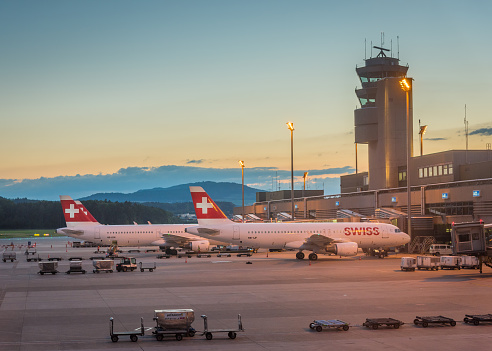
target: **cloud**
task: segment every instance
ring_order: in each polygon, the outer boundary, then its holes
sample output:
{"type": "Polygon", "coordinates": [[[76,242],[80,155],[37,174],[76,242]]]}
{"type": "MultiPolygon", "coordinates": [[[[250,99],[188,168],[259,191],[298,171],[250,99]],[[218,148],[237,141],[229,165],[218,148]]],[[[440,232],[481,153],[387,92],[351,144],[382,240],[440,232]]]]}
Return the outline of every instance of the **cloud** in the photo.
{"type": "Polygon", "coordinates": [[[204,160],[202,159],[198,159],[200,160],[189,160],[185,163],[190,164],[200,164],[204,162],[204,160]]]}
{"type": "Polygon", "coordinates": [[[435,138],[424,138],[424,140],[429,141],[441,141],[448,140],[448,138],[437,137],[435,138]]]}
{"type": "MultiPolygon", "coordinates": [[[[0,196],[8,198],[24,198],[57,201],[59,195],[69,195],[75,198],[87,196],[100,192],[115,192],[130,193],[139,190],[160,187],[164,188],[182,184],[206,181],[241,183],[241,170],[237,168],[228,168],[224,169],[187,166],[166,165],[158,167],[133,167],[123,168],[112,174],[94,174],[70,176],[60,176],[52,178],[24,179],[0,179],[0,196]]],[[[355,169],[348,167],[343,167],[295,171],[295,188],[302,187],[302,176],[305,171],[309,172],[307,184],[308,189],[323,189],[329,194],[339,193],[339,182],[338,177],[343,174],[352,173],[355,169]]],[[[280,170],[274,167],[257,167],[255,168],[245,168],[245,183],[267,191],[273,190],[280,186],[282,190],[290,189],[290,170],[280,170]]]]}
{"type": "Polygon", "coordinates": [[[478,129],[469,133],[469,135],[479,135],[488,136],[492,135],[492,128],[482,128],[478,129]]]}

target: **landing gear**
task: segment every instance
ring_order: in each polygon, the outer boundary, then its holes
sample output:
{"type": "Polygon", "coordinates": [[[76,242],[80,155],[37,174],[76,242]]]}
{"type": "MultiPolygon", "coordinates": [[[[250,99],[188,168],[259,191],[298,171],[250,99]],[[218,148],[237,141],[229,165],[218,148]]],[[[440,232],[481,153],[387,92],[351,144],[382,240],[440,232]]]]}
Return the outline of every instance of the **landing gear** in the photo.
{"type": "Polygon", "coordinates": [[[314,261],[315,261],[319,258],[318,257],[316,253],[312,253],[308,255],[309,259],[309,260],[314,261]]]}
{"type": "Polygon", "coordinates": [[[305,255],[302,251],[298,251],[300,252],[296,253],[296,258],[300,260],[304,259],[305,255]]]}

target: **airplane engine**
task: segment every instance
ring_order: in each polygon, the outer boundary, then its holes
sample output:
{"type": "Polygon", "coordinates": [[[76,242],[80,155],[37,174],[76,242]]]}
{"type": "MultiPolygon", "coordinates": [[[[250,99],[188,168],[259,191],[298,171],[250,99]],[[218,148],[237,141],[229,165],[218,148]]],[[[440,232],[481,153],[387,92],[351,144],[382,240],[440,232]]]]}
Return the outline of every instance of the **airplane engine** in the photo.
{"type": "Polygon", "coordinates": [[[346,243],[339,243],[328,246],[326,249],[327,252],[332,252],[340,256],[352,256],[356,255],[358,250],[358,246],[357,243],[353,242],[348,242],[346,243]]]}
{"type": "Polygon", "coordinates": [[[195,252],[207,252],[209,251],[210,243],[208,240],[201,240],[199,241],[190,241],[189,244],[190,249],[195,252]]]}

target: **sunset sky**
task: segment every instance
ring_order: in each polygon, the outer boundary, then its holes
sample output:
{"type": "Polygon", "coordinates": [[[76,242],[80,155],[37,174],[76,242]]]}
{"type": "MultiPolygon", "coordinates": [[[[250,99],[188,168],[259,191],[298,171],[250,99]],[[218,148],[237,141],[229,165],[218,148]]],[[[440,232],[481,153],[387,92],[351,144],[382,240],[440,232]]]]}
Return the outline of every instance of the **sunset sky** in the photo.
{"type": "MultiPolygon", "coordinates": [[[[285,122],[294,121],[294,165],[298,181],[304,171],[310,171],[310,188],[338,192],[338,176],[355,171],[353,112],[358,105],[354,89],[361,86],[354,68],[371,56],[370,43],[381,46],[381,33],[385,32],[383,47],[392,48],[396,58],[398,35],[400,64],[409,65],[408,75],[414,78],[414,131],[420,120],[429,126],[424,143],[425,153],[465,148],[464,123],[465,103],[470,132],[469,149],[484,149],[492,140],[492,117],[489,100],[492,96],[490,62],[492,56],[491,33],[492,1],[413,1],[223,0],[138,1],[118,0],[92,1],[19,0],[0,2],[0,97],[1,130],[0,197],[29,197],[29,191],[54,179],[76,180],[77,176],[101,180],[97,187],[88,187],[78,193],[88,195],[96,188],[108,191],[132,191],[151,187],[176,185],[188,180],[191,167],[197,179],[242,182],[238,159],[246,163],[245,182],[251,186],[271,190],[276,171],[287,190],[290,167],[290,133],[285,122]],[[176,165],[172,173],[162,173],[152,182],[142,181],[117,187],[113,177],[134,170],[149,172],[166,169],[176,165]]],[[[359,146],[359,171],[367,170],[367,149],[359,146]]],[[[57,199],[55,194],[32,197],[57,199]]]]}

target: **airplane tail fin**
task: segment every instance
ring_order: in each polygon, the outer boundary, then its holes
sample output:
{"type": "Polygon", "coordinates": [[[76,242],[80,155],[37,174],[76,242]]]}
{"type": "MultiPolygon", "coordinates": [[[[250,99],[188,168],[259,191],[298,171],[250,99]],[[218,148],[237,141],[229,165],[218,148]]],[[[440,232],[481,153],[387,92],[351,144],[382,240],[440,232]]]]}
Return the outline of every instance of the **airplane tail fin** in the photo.
{"type": "Polygon", "coordinates": [[[206,224],[214,224],[227,223],[231,222],[211,198],[205,191],[202,187],[194,186],[190,186],[190,190],[198,222],[199,225],[206,224]]]}
{"type": "Polygon", "coordinates": [[[86,225],[91,224],[97,225],[99,223],[85,207],[80,201],[75,201],[69,196],[64,195],[60,195],[60,200],[67,227],[75,227],[82,224],[86,225]]]}

